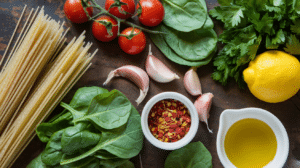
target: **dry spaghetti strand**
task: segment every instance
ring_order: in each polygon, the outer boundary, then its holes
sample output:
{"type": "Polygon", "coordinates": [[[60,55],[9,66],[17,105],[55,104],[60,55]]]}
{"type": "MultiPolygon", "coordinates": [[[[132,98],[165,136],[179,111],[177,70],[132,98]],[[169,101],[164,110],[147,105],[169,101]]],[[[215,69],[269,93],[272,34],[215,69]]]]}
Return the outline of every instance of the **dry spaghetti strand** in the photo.
{"type": "MultiPolygon", "coordinates": [[[[10,167],[25,148],[35,134],[35,129],[53,110],[71,88],[87,70],[91,65],[91,60],[97,52],[97,50],[92,54],[88,53],[92,43],[85,44],[84,40],[85,38],[84,31],[78,38],[74,38],[61,52],[59,52],[66,40],[63,25],[55,21],[48,16],[44,14],[44,10],[42,7],[37,15],[38,8],[35,12],[26,28],[24,27],[10,55],[10,59],[6,63],[0,74],[0,130],[1,134],[0,139],[0,168],[10,167]]],[[[29,17],[26,22],[29,21],[29,17]]]]}

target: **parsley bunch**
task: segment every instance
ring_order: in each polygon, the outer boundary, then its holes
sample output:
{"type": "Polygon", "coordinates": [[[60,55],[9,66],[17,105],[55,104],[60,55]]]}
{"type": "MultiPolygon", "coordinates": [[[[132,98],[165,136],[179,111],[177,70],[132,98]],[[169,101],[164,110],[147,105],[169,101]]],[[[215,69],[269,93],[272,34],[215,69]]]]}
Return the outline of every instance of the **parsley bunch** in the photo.
{"type": "Polygon", "coordinates": [[[221,4],[208,12],[211,16],[224,23],[224,31],[220,35],[218,40],[224,44],[223,48],[214,59],[213,63],[215,67],[214,73],[212,75],[213,79],[220,82],[224,85],[226,85],[229,78],[234,78],[241,87],[245,86],[242,73],[250,61],[254,59],[259,52],[266,49],[275,49],[284,50],[288,53],[294,55],[300,55],[300,43],[296,36],[300,34],[300,0],[218,0],[219,4],[221,4]]]}

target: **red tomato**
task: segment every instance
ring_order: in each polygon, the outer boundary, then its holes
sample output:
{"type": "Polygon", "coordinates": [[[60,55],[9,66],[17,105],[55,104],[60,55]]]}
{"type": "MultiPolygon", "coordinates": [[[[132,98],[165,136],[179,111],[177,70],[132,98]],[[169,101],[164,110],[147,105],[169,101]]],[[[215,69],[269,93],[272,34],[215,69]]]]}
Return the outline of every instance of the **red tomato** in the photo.
{"type": "Polygon", "coordinates": [[[103,15],[99,17],[95,20],[99,21],[99,22],[94,21],[94,22],[92,26],[92,32],[95,38],[103,42],[107,42],[111,41],[117,37],[118,29],[117,21],[111,17],[109,16],[103,15]],[[100,21],[101,23],[99,23],[100,21]]]}
{"type": "Polygon", "coordinates": [[[137,10],[141,12],[139,16],[139,20],[143,25],[148,26],[152,26],[150,27],[156,26],[161,23],[164,17],[164,8],[162,4],[159,0],[140,0],[138,4],[137,5],[137,10]]]}
{"type": "MultiPolygon", "coordinates": [[[[64,11],[67,18],[71,21],[75,23],[83,23],[88,21],[88,18],[82,6],[81,1],[82,0],[67,0],[64,5],[64,11]]],[[[93,13],[93,9],[92,7],[90,7],[86,9],[91,17],[93,13]]]]}
{"type": "Polygon", "coordinates": [[[126,19],[130,17],[134,14],[135,10],[135,5],[134,0],[106,0],[105,5],[105,9],[115,16],[122,19],[126,19]]]}
{"type": "Polygon", "coordinates": [[[120,48],[125,52],[129,54],[134,55],[139,53],[143,51],[146,45],[146,39],[145,35],[140,29],[134,28],[133,34],[131,34],[133,29],[133,27],[128,27],[130,28],[127,28],[121,32],[121,36],[120,36],[119,35],[118,41],[120,48]],[[122,35],[130,36],[133,38],[129,39],[126,37],[122,36],[122,35]]]}

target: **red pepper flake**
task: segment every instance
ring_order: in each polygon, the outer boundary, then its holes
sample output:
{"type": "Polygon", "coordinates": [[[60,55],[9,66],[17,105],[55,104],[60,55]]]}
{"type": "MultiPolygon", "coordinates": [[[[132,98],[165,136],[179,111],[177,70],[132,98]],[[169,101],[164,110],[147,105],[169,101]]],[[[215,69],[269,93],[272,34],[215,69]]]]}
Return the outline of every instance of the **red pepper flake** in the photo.
{"type": "Polygon", "coordinates": [[[168,113],[164,113],[163,115],[164,117],[168,117],[168,113]]]}
{"type": "Polygon", "coordinates": [[[175,124],[171,124],[170,127],[171,128],[175,129],[175,128],[179,127],[175,124]]]}
{"type": "Polygon", "coordinates": [[[176,129],[176,133],[179,134],[182,132],[182,129],[178,127],[176,129]]]}
{"type": "Polygon", "coordinates": [[[189,112],[185,105],[178,101],[173,99],[167,99],[159,102],[154,105],[151,110],[148,119],[149,128],[154,137],[163,142],[176,142],[185,136],[189,130],[191,124],[191,120],[189,112]]]}
{"type": "Polygon", "coordinates": [[[182,111],[178,111],[177,114],[178,114],[178,118],[180,118],[183,114],[183,112],[182,111]]]}

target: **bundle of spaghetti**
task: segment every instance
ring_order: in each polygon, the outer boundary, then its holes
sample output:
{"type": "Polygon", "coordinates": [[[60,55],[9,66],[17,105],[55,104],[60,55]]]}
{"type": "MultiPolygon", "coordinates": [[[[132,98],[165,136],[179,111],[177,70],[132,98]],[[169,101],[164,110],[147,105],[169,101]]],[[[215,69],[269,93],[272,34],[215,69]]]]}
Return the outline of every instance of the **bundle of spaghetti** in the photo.
{"type": "MultiPolygon", "coordinates": [[[[54,56],[47,64],[39,76],[37,81],[34,84],[31,90],[23,104],[19,109],[18,115],[14,116],[11,121],[5,129],[0,138],[0,163],[1,167],[10,167],[35,135],[35,130],[38,124],[40,124],[53,110],[66,94],[85,72],[91,65],[91,60],[97,52],[97,49],[93,54],[87,53],[93,43],[84,43],[85,36],[83,32],[76,40],[75,36],[68,45],[59,53],[55,52],[54,56]]],[[[60,48],[62,46],[58,44],[56,47],[60,48]]]]}
{"type": "MultiPolygon", "coordinates": [[[[15,44],[14,48],[7,59],[4,66],[1,71],[0,78],[0,133],[5,128],[13,115],[16,115],[15,111],[20,107],[21,103],[25,99],[28,92],[33,85],[42,70],[59,46],[62,39],[64,29],[63,26],[56,22],[46,15],[45,16],[43,8],[36,17],[36,18],[33,24],[34,15],[28,25],[29,16],[27,20],[26,24],[23,28],[18,40],[15,44]]],[[[4,58],[3,56],[1,63],[4,63],[4,58]]],[[[32,14],[31,10],[30,16],[32,14]]]]}

